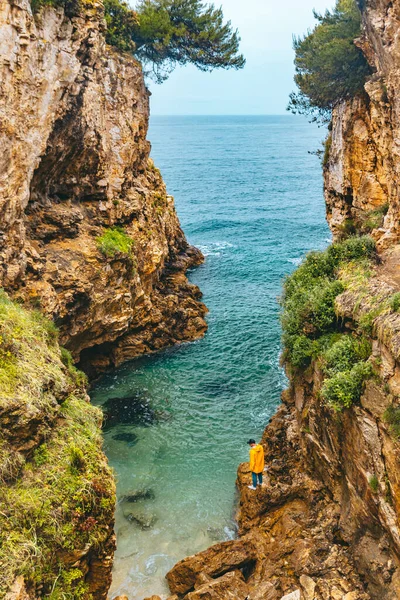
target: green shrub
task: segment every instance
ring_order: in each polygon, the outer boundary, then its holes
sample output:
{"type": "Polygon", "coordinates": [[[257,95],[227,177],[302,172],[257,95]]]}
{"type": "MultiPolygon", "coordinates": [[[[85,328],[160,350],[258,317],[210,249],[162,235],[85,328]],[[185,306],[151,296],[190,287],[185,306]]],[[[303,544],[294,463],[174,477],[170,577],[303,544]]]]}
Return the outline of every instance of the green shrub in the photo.
{"type": "Polygon", "coordinates": [[[331,11],[326,11],[324,15],[313,12],[318,22],[314,29],[305,36],[294,39],[295,61],[295,82],[299,89],[299,93],[292,93],[290,97],[289,110],[295,113],[312,115],[316,118],[328,119],[331,110],[339,102],[344,99],[353,97],[362,90],[367,77],[372,72],[362,52],[354,43],[355,38],[359,37],[361,32],[361,20],[360,13],[355,0],[337,0],[335,8],[331,11]]]}
{"type": "Polygon", "coordinates": [[[321,396],[326,403],[337,412],[341,411],[345,408],[348,408],[359,401],[362,393],[365,380],[372,376],[372,367],[370,363],[366,362],[359,362],[353,366],[351,370],[339,372],[324,381],[321,390],[321,396]]]}
{"type": "Polygon", "coordinates": [[[96,238],[96,242],[99,249],[106,257],[111,258],[120,253],[131,255],[131,251],[135,241],[127,235],[121,227],[116,226],[106,230],[101,236],[96,238]]]}
{"type": "Polygon", "coordinates": [[[350,371],[356,363],[367,360],[370,356],[372,351],[372,347],[370,342],[363,338],[357,339],[350,335],[344,335],[322,354],[324,362],[324,372],[330,377],[339,372],[350,371]]]}
{"type": "MultiPolygon", "coordinates": [[[[335,310],[335,301],[338,295],[344,291],[346,285],[338,278],[338,273],[344,266],[349,264],[362,265],[361,273],[365,276],[366,264],[376,255],[375,242],[371,237],[352,237],[342,242],[333,244],[323,252],[312,252],[308,254],[303,262],[284,282],[283,288],[281,321],[283,330],[284,359],[297,369],[306,368],[318,353],[318,347],[313,341],[336,330],[338,325],[335,310]]],[[[357,268],[353,266],[353,270],[358,274],[357,268]]]]}
{"type": "Polygon", "coordinates": [[[393,312],[399,312],[400,308],[400,294],[399,292],[394,294],[393,295],[390,300],[390,307],[393,312]]]}
{"type": "Polygon", "coordinates": [[[320,279],[313,287],[306,289],[300,290],[289,298],[285,304],[285,309],[282,316],[282,324],[285,332],[291,335],[296,334],[306,335],[314,337],[330,331],[336,320],[334,305],[337,295],[341,293],[344,289],[343,285],[338,281],[332,281],[325,279],[320,279]]]}
{"type": "Polygon", "coordinates": [[[327,251],[322,252],[309,252],[300,266],[290,275],[284,280],[284,291],[283,300],[291,297],[300,290],[311,288],[315,285],[317,280],[322,278],[327,279],[333,278],[335,271],[335,263],[329,255],[327,251]]]}
{"type": "Polygon", "coordinates": [[[395,438],[400,439],[400,406],[396,406],[390,405],[386,410],[383,416],[384,421],[390,426],[390,430],[392,434],[395,438]]]}
{"type": "Polygon", "coordinates": [[[341,239],[345,239],[357,233],[357,223],[355,219],[351,218],[346,218],[338,228],[339,232],[340,230],[340,235],[341,239]]]}
{"type": "Polygon", "coordinates": [[[379,488],[379,481],[376,475],[374,473],[369,479],[369,485],[373,493],[375,494],[378,492],[379,488]]]}
{"type": "Polygon", "coordinates": [[[370,236],[366,235],[367,236],[352,236],[341,242],[335,243],[330,246],[327,251],[336,266],[339,266],[341,262],[347,262],[355,260],[359,260],[364,258],[371,259],[375,258],[376,254],[376,243],[370,236]]]}
{"type": "Polygon", "coordinates": [[[384,217],[387,213],[388,209],[388,204],[384,205],[367,213],[366,213],[360,225],[360,229],[367,233],[382,226],[383,221],[384,217]]]}
{"type": "Polygon", "coordinates": [[[286,336],[284,340],[286,352],[286,357],[290,360],[290,364],[296,369],[307,368],[311,362],[311,361],[316,355],[318,347],[316,342],[303,335],[293,335],[291,336],[286,336]]]}
{"type": "Polygon", "coordinates": [[[324,144],[324,153],[322,163],[323,167],[327,167],[329,161],[330,153],[332,145],[332,134],[330,133],[327,137],[324,144]]]}

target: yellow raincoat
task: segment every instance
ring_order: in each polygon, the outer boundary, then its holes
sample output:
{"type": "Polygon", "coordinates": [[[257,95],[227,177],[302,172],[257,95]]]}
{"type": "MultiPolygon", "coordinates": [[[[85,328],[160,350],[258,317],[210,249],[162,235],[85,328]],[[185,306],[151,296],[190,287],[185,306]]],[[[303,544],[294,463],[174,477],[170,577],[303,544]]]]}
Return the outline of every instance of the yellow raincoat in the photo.
{"type": "Polygon", "coordinates": [[[250,448],[250,471],[257,473],[262,473],[264,468],[264,452],[263,447],[259,444],[258,444],[250,448]]]}

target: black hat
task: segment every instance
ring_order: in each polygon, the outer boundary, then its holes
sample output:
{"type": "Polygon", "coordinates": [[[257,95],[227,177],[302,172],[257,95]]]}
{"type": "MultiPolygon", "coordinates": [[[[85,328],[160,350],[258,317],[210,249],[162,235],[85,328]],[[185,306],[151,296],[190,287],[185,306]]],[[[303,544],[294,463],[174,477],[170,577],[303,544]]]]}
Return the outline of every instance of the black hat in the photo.
{"type": "Polygon", "coordinates": [[[252,444],[256,444],[256,441],[253,439],[251,439],[246,443],[250,445],[252,444]]]}

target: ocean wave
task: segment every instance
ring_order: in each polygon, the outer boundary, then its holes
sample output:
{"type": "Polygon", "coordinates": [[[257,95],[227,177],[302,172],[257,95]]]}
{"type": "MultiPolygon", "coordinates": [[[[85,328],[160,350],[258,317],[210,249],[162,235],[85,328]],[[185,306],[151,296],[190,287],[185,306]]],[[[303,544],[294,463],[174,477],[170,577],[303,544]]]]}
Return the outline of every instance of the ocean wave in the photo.
{"type": "Polygon", "coordinates": [[[287,261],[288,262],[295,265],[296,266],[300,265],[303,259],[301,257],[299,258],[288,258],[287,261]]]}
{"type": "Polygon", "coordinates": [[[230,248],[235,248],[236,246],[230,242],[224,241],[220,241],[218,242],[214,242],[207,245],[198,245],[198,247],[205,256],[220,256],[223,250],[230,248]]]}

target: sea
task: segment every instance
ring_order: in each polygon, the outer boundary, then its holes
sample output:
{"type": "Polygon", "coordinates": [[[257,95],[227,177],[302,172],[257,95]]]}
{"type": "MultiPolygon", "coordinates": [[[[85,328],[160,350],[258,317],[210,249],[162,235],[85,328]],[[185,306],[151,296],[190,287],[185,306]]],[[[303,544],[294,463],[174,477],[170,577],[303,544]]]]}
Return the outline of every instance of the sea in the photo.
{"type": "Polygon", "coordinates": [[[152,116],[149,133],[153,158],[175,200],[180,220],[189,242],[203,250],[205,263],[189,273],[190,280],[201,288],[209,311],[206,337],[129,363],[102,378],[91,391],[92,401],[114,415],[104,432],[104,448],[117,479],[118,502],[116,512],[117,547],[110,598],[126,594],[130,600],[140,600],[155,593],[168,597],[165,574],[179,560],[220,541],[236,537],[235,513],[237,505],[235,482],[238,464],[248,459],[248,438],[259,438],[278,405],[286,381],[280,362],[279,298],[284,278],[301,262],[303,256],[312,249],[323,249],[331,238],[325,219],[320,158],[316,155],[327,132],[299,116],[152,116]]]}

